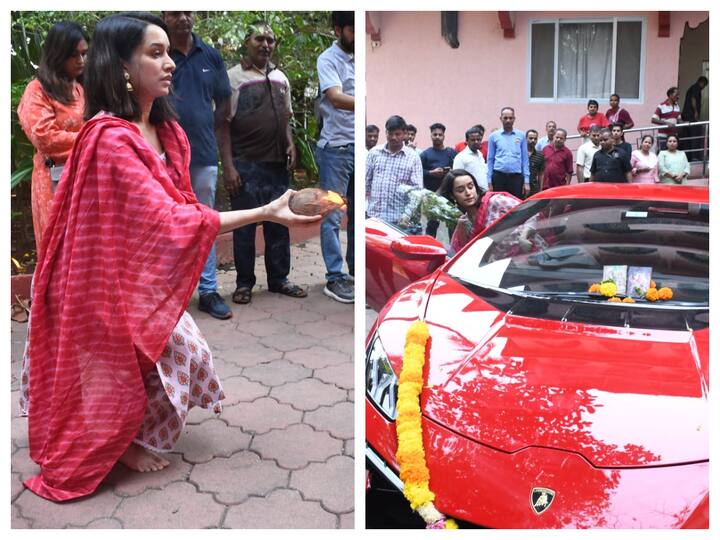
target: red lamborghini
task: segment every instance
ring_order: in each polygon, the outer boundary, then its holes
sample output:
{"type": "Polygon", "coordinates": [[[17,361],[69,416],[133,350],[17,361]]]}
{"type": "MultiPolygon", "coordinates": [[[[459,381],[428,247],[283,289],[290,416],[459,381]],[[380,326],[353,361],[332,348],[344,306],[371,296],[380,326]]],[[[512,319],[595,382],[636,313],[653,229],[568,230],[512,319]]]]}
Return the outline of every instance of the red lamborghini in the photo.
{"type": "Polygon", "coordinates": [[[548,190],[528,199],[489,227],[449,260],[442,244],[427,236],[407,236],[389,225],[370,219],[367,223],[367,302],[380,313],[366,341],[366,463],[370,489],[402,489],[395,457],[397,385],[407,328],[419,318],[429,325],[430,337],[421,402],[423,442],[437,509],[465,525],[499,528],[708,528],[709,518],[709,293],[708,188],[658,185],[582,184],[548,190]],[[634,297],[635,302],[608,302],[606,297],[588,292],[589,285],[600,282],[609,267],[629,277],[643,274],[674,293],[670,300],[649,302],[629,283],[618,283],[618,297],[634,297]]]}

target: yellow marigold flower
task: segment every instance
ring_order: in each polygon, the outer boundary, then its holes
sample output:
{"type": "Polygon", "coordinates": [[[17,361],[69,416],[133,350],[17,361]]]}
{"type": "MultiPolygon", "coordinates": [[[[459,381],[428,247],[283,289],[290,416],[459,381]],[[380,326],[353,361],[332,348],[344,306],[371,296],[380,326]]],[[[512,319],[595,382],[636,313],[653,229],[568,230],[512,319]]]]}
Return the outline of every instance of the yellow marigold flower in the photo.
{"type": "Polygon", "coordinates": [[[613,282],[609,281],[601,284],[600,287],[600,293],[604,296],[609,297],[613,297],[617,292],[617,285],[613,282]]]}
{"type": "Polygon", "coordinates": [[[654,302],[658,300],[658,292],[656,288],[652,287],[646,292],[645,296],[648,301],[654,302]]]}
{"type": "Polygon", "coordinates": [[[667,287],[664,287],[658,290],[658,299],[661,300],[669,300],[673,298],[673,293],[671,288],[667,287]]]}
{"type": "Polygon", "coordinates": [[[650,288],[657,288],[656,282],[653,280],[651,280],[650,283],[650,288]]]}
{"type": "Polygon", "coordinates": [[[624,298],[623,298],[622,302],[627,303],[635,303],[635,300],[632,298],[628,296],[624,298]]]}
{"type": "Polygon", "coordinates": [[[598,293],[601,291],[601,287],[600,284],[596,283],[593,283],[588,290],[589,293],[598,293]]]}
{"type": "Polygon", "coordinates": [[[621,302],[621,299],[618,297],[613,296],[613,297],[608,298],[608,301],[611,302],[621,302]]]}

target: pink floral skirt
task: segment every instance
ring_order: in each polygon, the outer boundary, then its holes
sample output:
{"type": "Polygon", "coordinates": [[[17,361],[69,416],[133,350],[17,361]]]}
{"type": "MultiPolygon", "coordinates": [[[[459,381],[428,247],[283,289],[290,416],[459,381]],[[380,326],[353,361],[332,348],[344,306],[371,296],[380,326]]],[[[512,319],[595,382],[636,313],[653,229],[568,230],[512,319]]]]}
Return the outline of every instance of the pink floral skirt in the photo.
{"type": "MultiPolygon", "coordinates": [[[[195,322],[188,313],[184,312],[172,333],[156,365],[156,371],[152,371],[147,374],[144,381],[148,402],[142,424],[134,442],[143,447],[159,452],[167,452],[171,450],[182,432],[189,410],[194,406],[211,409],[218,415],[222,411],[221,400],[225,397],[218,377],[215,372],[210,349],[195,322]]],[[[20,409],[22,414],[26,416],[31,397],[29,393],[29,378],[30,360],[28,356],[28,346],[27,341],[22,362],[20,393],[20,409]]]]}

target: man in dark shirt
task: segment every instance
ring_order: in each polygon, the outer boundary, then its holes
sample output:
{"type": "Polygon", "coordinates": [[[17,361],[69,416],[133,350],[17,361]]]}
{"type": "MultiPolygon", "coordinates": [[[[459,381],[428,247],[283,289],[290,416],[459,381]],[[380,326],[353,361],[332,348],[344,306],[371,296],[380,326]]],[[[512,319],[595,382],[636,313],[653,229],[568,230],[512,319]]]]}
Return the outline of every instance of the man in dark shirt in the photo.
{"type": "MultiPolygon", "coordinates": [[[[683,108],[681,114],[683,121],[688,122],[699,122],[702,106],[702,91],[708,84],[708,80],[705,76],[701,76],[694,84],[689,87],[686,93],[683,108]]],[[[683,148],[686,152],[687,156],[690,161],[697,161],[702,159],[702,152],[697,150],[703,149],[704,144],[702,140],[705,130],[705,126],[689,126],[683,129],[683,148]]]]}
{"type": "MultiPolygon", "coordinates": [[[[545,160],[542,152],[536,149],[539,133],[534,129],[530,129],[526,131],[526,139],[528,147],[528,152],[530,176],[530,190],[527,195],[528,197],[540,191],[540,182],[545,165],[545,160]]],[[[554,134],[554,128],[553,129],[553,136],[554,134]]]]}
{"type": "MultiPolygon", "coordinates": [[[[230,113],[230,137],[234,165],[241,178],[241,189],[230,197],[232,210],[242,210],[260,207],[282,196],[289,187],[290,171],[295,168],[296,154],[289,121],[292,115],[291,90],[287,77],[270,62],[276,43],[274,32],[266,22],[258,21],[249,25],[244,42],[246,51],[241,63],[227,71],[232,91],[230,113]]],[[[268,290],[293,297],[306,297],[307,291],[289,281],[290,261],[289,230],[286,226],[264,221],[262,228],[265,246],[264,257],[267,276],[268,290]]],[[[254,272],[256,223],[233,230],[233,242],[236,273],[236,289],[232,297],[234,303],[245,304],[250,303],[252,290],[257,280],[254,272]]]]}
{"type": "MultiPolygon", "coordinates": [[[[456,152],[451,148],[444,146],[444,142],[446,127],[440,123],[435,123],[430,126],[432,147],[425,150],[420,154],[423,170],[423,182],[424,188],[434,192],[438,189],[442,180],[446,173],[450,171],[456,152]]],[[[439,226],[439,221],[435,220],[429,220],[426,229],[426,234],[435,237],[439,226]]]]}
{"type": "MultiPolygon", "coordinates": [[[[166,11],[161,13],[168,27],[171,46],[170,55],[176,65],[173,75],[173,92],[170,97],[179,117],[179,122],[189,139],[191,150],[190,176],[193,190],[199,202],[213,208],[215,203],[215,196],[218,172],[218,145],[223,166],[223,178],[228,191],[237,189],[239,178],[232,164],[232,157],[230,151],[227,118],[230,107],[230,88],[223,60],[217,50],[207,45],[193,32],[193,12],[166,11]]],[[[232,318],[232,312],[217,291],[216,268],[216,249],[214,244],[201,274],[199,285],[199,309],[218,319],[232,318]]]]}
{"type": "Polygon", "coordinates": [[[606,128],[601,131],[600,140],[600,150],[594,154],[592,164],[590,170],[591,174],[590,179],[591,182],[614,182],[623,183],[630,182],[632,177],[630,162],[625,157],[624,153],[614,149],[613,140],[611,130],[606,128]]]}

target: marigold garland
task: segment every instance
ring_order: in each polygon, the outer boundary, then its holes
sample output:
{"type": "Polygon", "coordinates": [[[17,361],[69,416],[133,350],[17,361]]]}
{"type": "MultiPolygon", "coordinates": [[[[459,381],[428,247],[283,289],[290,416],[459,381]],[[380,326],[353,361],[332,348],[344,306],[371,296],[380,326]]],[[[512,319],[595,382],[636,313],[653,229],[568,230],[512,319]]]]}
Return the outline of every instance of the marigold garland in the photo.
{"type": "Polygon", "coordinates": [[[429,332],[427,325],[422,321],[417,321],[410,326],[407,333],[403,359],[403,366],[399,377],[396,427],[398,442],[396,457],[400,470],[400,477],[404,484],[403,492],[412,509],[417,511],[429,528],[458,529],[456,522],[447,518],[434,507],[435,494],[429,489],[429,470],[426,463],[422,437],[422,423],[419,397],[423,387],[423,369],[429,332]]]}

